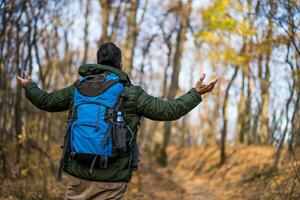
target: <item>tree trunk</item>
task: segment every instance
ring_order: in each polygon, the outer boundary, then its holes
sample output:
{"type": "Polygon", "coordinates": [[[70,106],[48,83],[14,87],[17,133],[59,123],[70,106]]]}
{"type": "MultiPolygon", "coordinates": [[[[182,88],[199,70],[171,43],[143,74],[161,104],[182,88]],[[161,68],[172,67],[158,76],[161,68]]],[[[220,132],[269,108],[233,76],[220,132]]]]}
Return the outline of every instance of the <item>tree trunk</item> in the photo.
{"type": "MultiPolygon", "coordinates": [[[[175,53],[173,63],[173,70],[171,80],[172,80],[169,89],[168,96],[167,94],[168,99],[174,99],[176,95],[178,88],[179,88],[178,84],[178,80],[180,71],[182,55],[185,41],[186,40],[186,36],[187,28],[188,28],[189,18],[191,11],[192,0],[189,0],[185,5],[181,5],[181,2],[179,2],[181,8],[180,9],[182,17],[180,23],[180,25],[177,36],[176,43],[175,53]]],[[[168,146],[171,132],[171,122],[165,122],[164,126],[164,130],[162,146],[160,152],[159,158],[158,159],[159,163],[163,166],[167,166],[167,155],[166,150],[168,146]]]]}
{"type": "Polygon", "coordinates": [[[239,135],[238,139],[240,144],[249,144],[251,139],[250,135],[251,121],[251,96],[250,73],[251,73],[249,65],[243,67],[242,80],[242,87],[240,93],[240,101],[238,105],[238,118],[237,129],[236,133],[239,135]],[[245,91],[247,92],[245,96],[245,91]]]}
{"type": "Polygon", "coordinates": [[[99,0],[99,4],[100,4],[102,10],[101,11],[101,36],[98,43],[100,47],[100,45],[107,41],[108,37],[109,18],[112,2],[112,0],[99,0]]]}
{"type": "Polygon", "coordinates": [[[262,107],[261,116],[260,138],[260,142],[264,144],[269,144],[270,146],[273,142],[273,137],[271,134],[269,123],[269,115],[270,117],[269,110],[270,95],[269,88],[271,83],[270,82],[270,63],[272,51],[271,41],[273,37],[273,27],[272,18],[271,20],[272,13],[275,13],[277,8],[275,2],[271,2],[270,6],[271,8],[269,12],[268,19],[268,30],[266,35],[264,39],[266,42],[266,48],[267,46],[265,53],[266,58],[264,68],[265,66],[264,73],[264,77],[260,76],[261,86],[262,107]]]}
{"type": "Polygon", "coordinates": [[[84,34],[84,50],[82,64],[85,64],[87,60],[89,46],[89,42],[88,38],[89,34],[88,32],[89,24],[89,18],[88,20],[90,9],[90,1],[86,1],[85,17],[84,34]]]}
{"type": "Polygon", "coordinates": [[[130,6],[129,11],[127,17],[127,34],[126,41],[124,49],[124,61],[123,65],[124,71],[130,75],[132,75],[131,74],[133,67],[133,62],[134,52],[136,44],[137,37],[138,33],[138,29],[136,19],[137,15],[137,11],[139,4],[139,0],[131,0],[130,2],[130,6]]]}
{"type": "Polygon", "coordinates": [[[111,27],[111,31],[108,37],[108,41],[115,41],[116,39],[116,31],[119,27],[120,17],[121,16],[125,14],[120,11],[122,11],[121,9],[124,2],[123,0],[120,0],[118,6],[114,9],[113,14],[114,12],[113,16],[114,14],[113,21],[111,27]]]}
{"type": "Polygon", "coordinates": [[[245,119],[245,100],[244,90],[245,86],[245,76],[243,72],[242,74],[242,85],[240,93],[240,99],[238,105],[238,118],[237,123],[236,134],[238,134],[238,140],[240,144],[243,144],[245,141],[244,123],[245,119]]]}
{"type": "MultiPolygon", "coordinates": [[[[17,174],[18,176],[20,173],[20,165],[21,159],[20,155],[21,149],[20,137],[22,132],[22,117],[21,106],[22,90],[21,86],[18,84],[15,98],[15,102],[14,113],[15,113],[14,120],[14,125],[16,140],[16,158],[15,162],[17,174]]],[[[22,56],[20,52],[21,47],[20,34],[19,36],[20,26],[17,21],[16,24],[17,33],[16,38],[16,49],[17,49],[15,58],[16,70],[20,75],[22,71],[23,71],[21,65],[20,60],[22,59],[21,56],[22,56]]]]}
{"type": "Polygon", "coordinates": [[[261,115],[260,138],[260,142],[263,144],[269,144],[271,143],[271,139],[269,133],[270,133],[269,122],[269,105],[270,95],[269,91],[270,83],[270,68],[269,64],[270,60],[270,53],[267,53],[265,68],[265,75],[263,79],[260,81],[262,82],[261,87],[262,107],[261,105],[261,115]]]}
{"type": "Polygon", "coordinates": [[[226,158],[226,154],[225,150],[226,146],[227,128],[227,120],[228,122],[227,115],[227,106],[228,102],[229,94],[230,89],[234,81],[237,76],[239,69],[236,65],[234,72],[227,87],[225,91],[225,94],[224,101],[222,109],[223,123],[223,127],[221,131],[220,149],[220,165],[223,165],[225,162],[226,158]]]}
{"type": "Polygon", "coordinates": [[[299,55],[295,55],[296,59],[296,69],[294,69],[294,67],[290,61],[288,59],[287,61],[289,64],[291,68],[293,73],[292,73],[294,85],[293,90],[295,94],[296,97],[294,105],[294,109],[292,115],[290,123],[292,124],[291,133],[291,137],[288,146],[290,156],[291,155],[297,155],[296,159],[300,159],[300,116],[299,112],[300,104],[300,72],[299,74],[300,68],[300,64],[299,55]]]}
{"type": "MultiPolygon", "coordinates": [[[[254,114],[253,119],[253,123],[251,131],[251,135],[252,141],[254,144],[258,144],[259,142],[259,137],[258,133],[259,121],[262,110],[262,103],[260,102],[258,102],[258,106],[257,113],[254,114]]],[[[260,54],[258,57],[257,63],[258,67],[258,76],[259,80],[261,80],[262,74],[262,70],[263,64],[262,66],[263,56],[260,54]]]]}

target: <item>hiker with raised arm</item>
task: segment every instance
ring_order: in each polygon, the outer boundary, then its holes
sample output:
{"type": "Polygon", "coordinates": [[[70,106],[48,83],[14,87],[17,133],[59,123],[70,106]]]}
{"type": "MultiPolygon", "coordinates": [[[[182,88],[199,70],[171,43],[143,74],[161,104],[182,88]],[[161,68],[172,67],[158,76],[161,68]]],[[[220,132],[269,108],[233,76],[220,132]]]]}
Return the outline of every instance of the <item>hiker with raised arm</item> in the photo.
{"type": "Polygon", "coordinates": [[[217,82],[217,78],[204,84],[205,74],[201,75],[194,88],[183,95],[173,100],[164,100],[147,94],[141,87],[131,84],[129,77],[122,69],[122,58],[121,51],[114,43],[103,43],[97,51],[97,64],[85,64],[79,67],[78,71],[80,78],[71,86],[49,93],[42,91],[26,72],[24,78],[18,76],[18,82],[25,90],[26,95],[30,102],[39,109],[51,112],[69,111],[62,155],[57,176],[60,181],[63,171],[68,174],[68,181],[65,199],[123,199],[127,184],[131,179],[133,171],[138,169],[138,147],[136,141],[138,129],[141,117],[162,121],[176,120],[188,113],[202,101],[201,95],[212,91],[217,82]]]}

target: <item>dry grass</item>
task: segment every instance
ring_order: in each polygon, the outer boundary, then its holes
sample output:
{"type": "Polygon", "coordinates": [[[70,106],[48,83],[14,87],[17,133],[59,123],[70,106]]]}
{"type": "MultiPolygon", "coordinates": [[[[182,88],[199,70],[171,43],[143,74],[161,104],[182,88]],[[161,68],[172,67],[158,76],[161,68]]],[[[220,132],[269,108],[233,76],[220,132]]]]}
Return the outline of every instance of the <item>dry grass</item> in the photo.
{"type": "Polygon", "coordinates": [[[273,157],[275,149],[271,147],[257,146],[241,146],[228,149],[228,158],[226,163],[220,167],[218,163],[219,157],[219,153],[216,148],[190,148],[179,150],[179,151],[171,147],[169,151],[171,162],[174,167],[173,172],[177,181],[183,180],[191,182],[202,182],[203,185],[208,185],[223,199],[300,199],[300,165],[299,161],[289,161],[285,156],[281,161],[281,166],[277,171],[273,167],[273,157]]]}

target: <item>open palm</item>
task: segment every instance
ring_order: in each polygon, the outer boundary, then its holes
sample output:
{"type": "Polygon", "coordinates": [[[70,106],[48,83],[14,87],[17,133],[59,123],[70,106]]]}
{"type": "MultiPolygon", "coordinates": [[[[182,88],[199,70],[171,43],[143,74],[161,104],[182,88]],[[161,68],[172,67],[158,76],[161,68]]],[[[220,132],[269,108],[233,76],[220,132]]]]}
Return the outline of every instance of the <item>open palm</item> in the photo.
{"type": "Polygon", "coordinates": [[[206,74],[204,73],[202,73],[195,87],[200,94],[202,95],[206,93],[211,92],[214,88],[218,80],[218,78],[216,78],[212,80],[207,83],[205,83],[203,82],[206,76],[206,74]]]}

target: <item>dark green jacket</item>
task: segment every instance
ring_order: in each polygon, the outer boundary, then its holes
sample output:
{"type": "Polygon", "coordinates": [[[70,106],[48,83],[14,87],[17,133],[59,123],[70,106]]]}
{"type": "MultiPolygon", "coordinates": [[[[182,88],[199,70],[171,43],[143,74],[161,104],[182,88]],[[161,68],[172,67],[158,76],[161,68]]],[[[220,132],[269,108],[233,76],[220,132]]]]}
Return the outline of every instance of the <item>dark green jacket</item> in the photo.
{"type": "MultiPolygon", "coordinates": [[[[165,100],[149,95],[140,86],[127,85],[124,90],[128,96],[125,100],[124,105],[126,119],[125,119],[131,129],[136,130],[142,116],[154,120],[167,121],[179,119],[181,117],[186,114],[199,104],[202,100],[200,94],[195,89],[191,89],[190,91],[174,100],[165,100]]],[[[74,160],[67,163],[65,169],[66,172],[74,176],[96,181],[130,181],[132,174],[129,163],[130,161],[130,155],[127,155],[109,164],[108,168],[104,169],[94,169],[92,174],[89,173],[89,168],[81,165],[74,160]]],[[[65,111],[69,109],[73,96],[73,86],[49,93],[43,91],[38,87],[36,83],[29,83],[26,87],[26,95],[32,104],[38,108],[46,111],[53,112],[65,111]]],[[[129,81],[127,74],[115,68],[108,66],[92,64],[87,64],[79,67],[79,74],[82,76],[97,74],[107,71],[112,72],[118,75],[121,81],[129,81]]]]}

